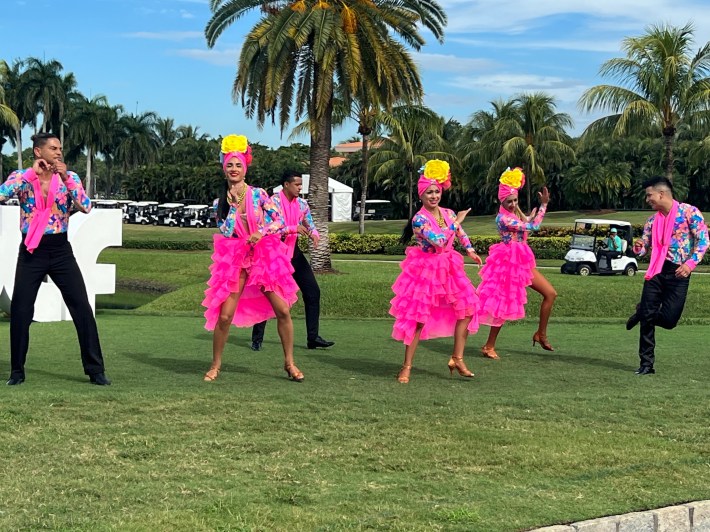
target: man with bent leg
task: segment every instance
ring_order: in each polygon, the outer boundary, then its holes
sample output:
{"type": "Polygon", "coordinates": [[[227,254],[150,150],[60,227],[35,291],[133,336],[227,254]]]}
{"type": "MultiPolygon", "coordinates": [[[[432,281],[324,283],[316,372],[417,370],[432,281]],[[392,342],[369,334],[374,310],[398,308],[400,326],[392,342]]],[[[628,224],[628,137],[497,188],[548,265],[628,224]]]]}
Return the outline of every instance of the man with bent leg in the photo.
{"type": "Polygon", "coordinates": [[[29,330],[34,314],[35,301],[43,279],[48,275],[58,287],[70,312],[77,331],[84,371],[92,383],[98,385],[111,385],[105,373],[97,327],[82,275],[67,237],[67,233],[72,204],[85,213],[90,211],[91,203],[77,175],[68,170],[62,158],[62,145],[55,134],[42,133],[32,137],[35,160],[31,168],[14,171],[0,187],[0,201],[16,196],[20,204],[20,227],[22,236],[17,263],[10,318],[11,373],[6,385],[19,385],[25,381],[25,363],[29,345],[29,330]]]}
{"type": "MultiPolygon", "coordinates": [[[[320,290],[311,267],[306,258],[298,247],[297,240],[299,235],[307,236],[313,241],[314,248],[318,246],[319,234],[312,219],[308,203],[303,199],[299,197],[302,189],[302,177],[299,172],[286,171],[281,178],[282,191],[271,196],[285,221],[284,238],[291,254],[291,263],[294,269],[293,277],[302,293],[304,303],[307,334],[307,349],[326,348],[332,346],[334,342],[325,340],[319,336],[320,294],[320,290]]],[[[252,349],[256,351],[260,350],[263,340],[266,322],[262,322],[254,325],[252,332],[252,349]]]]}
{"type": "Polygon", "coordinates": [[[680,203],[673,198],[673,185],[666,177],[653,177],[643,184],[646,190],[646,202],[657,212],[649,218],[644,227],[642,237],[634,242],[633,250],[636,255],[644,255],[650,244],[652,249],[650,263],[646,273],[641,299],[636,311],[627,321],[626,328],[630,330],[640,323],[640,336],[639,347],[640,367],[634,372],[638,375],[655,374],[655,326],[673,330],[680,319],[686,299],[691,273],[702,259],[708,247],[708,230],[701,213],[696,207],[686,203],[680,203]]]}

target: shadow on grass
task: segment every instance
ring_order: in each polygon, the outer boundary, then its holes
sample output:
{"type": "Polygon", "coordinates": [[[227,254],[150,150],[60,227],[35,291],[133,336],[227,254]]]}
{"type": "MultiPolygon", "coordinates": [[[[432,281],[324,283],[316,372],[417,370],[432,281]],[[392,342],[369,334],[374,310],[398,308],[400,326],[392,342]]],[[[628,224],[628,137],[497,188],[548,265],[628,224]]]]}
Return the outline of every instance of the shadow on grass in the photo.
{"type": "MultiPolygon", "coordinates": [[[[201,375],[209,369],[211,359],[206,357],[202,359],[195,358],[191,359],[161,357],[157,357],[149,353],[139,352],[126,352],[122,354],[132,360],[138,363],[156,368],[173,373],[188,375],[201,375]]],[[[249,368],[222,361],[222,372],[231,372],[250,373],[249,368]]]]}
{"type": "MultiPolygon", "coordinates": [[[[391,378],[394,379],[398,374],[402,364],[385,362],[379,360],[368,358],[347,358],[323,354],[315,354],[308,357],[310,359],[314,359],[320,362],[334,366],[344,371],[375,377],[391,378]]],[[[412,376],[425,374],[429,376],[445,379],[449,379],[449,374],[448,369],[444,366],[441,373],[418,367],[415,361],[411,372],[412,376]]]]}
{"type": "Polygon", "coordinates": [[[36,375],[36,374],[71,382],[74,382],[90,384],[89,377],[81,373],[77,372],[77,374],[67,375],[69,374],[58,373],[41,369],[31,369],[29,373],[32,375],[36,375]]]}
{"type": "Polygon", "coordinates": [[[559,362],[577,365],[606,367],[611,369],[627,371],[636,369],[638,365],[624,363],[611,360],[584,356],[576,356],[544,351],[531,351],[509,350],[510,353],[522,356],[534,356],[552,362],[559,362]]]}

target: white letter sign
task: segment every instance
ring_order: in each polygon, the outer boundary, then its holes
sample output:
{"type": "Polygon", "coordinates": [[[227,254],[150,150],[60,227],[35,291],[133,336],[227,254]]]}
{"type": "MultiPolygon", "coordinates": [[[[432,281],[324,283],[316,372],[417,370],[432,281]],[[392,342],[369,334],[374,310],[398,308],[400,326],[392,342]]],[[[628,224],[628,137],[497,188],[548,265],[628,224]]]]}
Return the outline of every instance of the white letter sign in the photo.
{"type": "MultiPolygon", "coordinates": [[[[105,247],[122,245],[122,209],[93,209],[89,214],[77,212],[70,217],[68,237],[85,283],[89,301],[95,314],[95,295],[100,294],[115,294],[115,264],[97,264],[98,256],[105,247]]],[[[21,236],[19,228],[19,206],[0,206],[0,308],[9,314],[13,292],[17,260],[21,236]]],[[[56,285],[47,277],[41,285],[35,305],[34,320],[40,322],[71,320],[70,314],[56,285]]]]}

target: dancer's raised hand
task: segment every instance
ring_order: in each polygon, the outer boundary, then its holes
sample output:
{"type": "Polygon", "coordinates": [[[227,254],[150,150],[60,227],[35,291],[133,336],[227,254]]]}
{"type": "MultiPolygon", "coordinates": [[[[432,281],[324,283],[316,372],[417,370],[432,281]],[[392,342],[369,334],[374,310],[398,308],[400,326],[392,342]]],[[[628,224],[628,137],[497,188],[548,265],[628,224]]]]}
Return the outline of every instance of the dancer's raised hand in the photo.
{"type": "Polygon", "coordinates": [[[547,205],[549,202],[550,198],[550,194],[547,188],[548,187],[543,187],[541,191],[537,193],[539,197],[542,205],[547,205]]]}

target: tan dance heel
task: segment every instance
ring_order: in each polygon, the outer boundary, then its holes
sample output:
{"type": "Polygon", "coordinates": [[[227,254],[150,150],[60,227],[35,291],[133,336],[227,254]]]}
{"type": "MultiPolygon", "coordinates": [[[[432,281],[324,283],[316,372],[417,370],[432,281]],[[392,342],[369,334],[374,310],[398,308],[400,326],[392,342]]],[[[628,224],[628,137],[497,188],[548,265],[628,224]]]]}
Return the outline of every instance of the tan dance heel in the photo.
{"type": "Polygon", "coordinates": [[[493,347],[490,347],[484,346],[481,348],[481,352],[484,357],[497,360],[500,358],[493,347]]]}
{"type": "Polygon", "coordinates": [[[397,379],[399,383],[406,384],[409,382],[410,378],[411,365],[403,365],[398,374],[397,379]]]}
{"type": "Polygon", "coordinates": [[[211,382],[215,381],[218,377],[220,372],[220,368],[210,368],[210,370],[204,375],[204,379],[202,379],[206,382],[211,382]]]}
{"type": "Polygon", "coordinates": [[[458,372],[460,376],[468,378],[473,378],[474,374],[467,368],[463,360],[463,357],[457,357],[452,355],[450,360],[448,363],[448,367],[450,371],[450,375],[453,376],[454,368],[458,372]]]}

